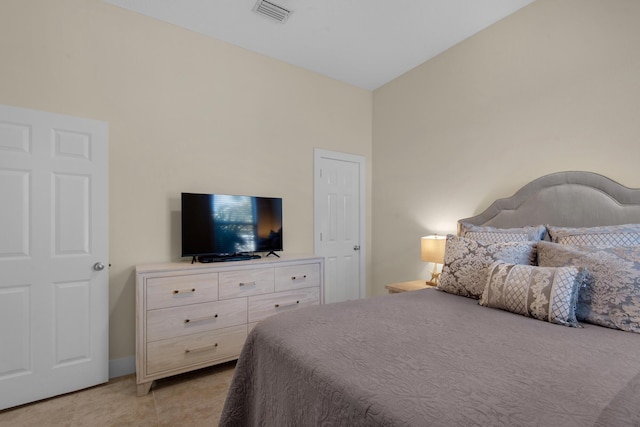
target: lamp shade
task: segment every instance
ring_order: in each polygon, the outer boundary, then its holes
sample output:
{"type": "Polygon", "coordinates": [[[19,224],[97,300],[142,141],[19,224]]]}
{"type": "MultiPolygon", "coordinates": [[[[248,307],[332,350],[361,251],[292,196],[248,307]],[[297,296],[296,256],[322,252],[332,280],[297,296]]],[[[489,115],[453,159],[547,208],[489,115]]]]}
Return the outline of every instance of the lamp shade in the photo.
{"type": "Polygon", "coordinates": [[[446,240],[446,236],[431,235],[429,236],[425,236],[421,238],[421,257],[422,261],[435,263],[442,264],[444,263],[444,259],[446,240]]]}

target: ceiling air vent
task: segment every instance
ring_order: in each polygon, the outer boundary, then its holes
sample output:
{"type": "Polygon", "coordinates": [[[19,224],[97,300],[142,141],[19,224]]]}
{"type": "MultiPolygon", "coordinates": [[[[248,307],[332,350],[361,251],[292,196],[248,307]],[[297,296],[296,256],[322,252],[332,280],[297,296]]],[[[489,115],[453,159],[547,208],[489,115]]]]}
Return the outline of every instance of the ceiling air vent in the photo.
{"type": "Polygon", "coordinates": [[[258,14],[259,14],[281,23],[285,23],[289,16],[292,12],[286,9],[271,2],[264,0],[258,0],[256,4],[252,10],[258,14]]]}

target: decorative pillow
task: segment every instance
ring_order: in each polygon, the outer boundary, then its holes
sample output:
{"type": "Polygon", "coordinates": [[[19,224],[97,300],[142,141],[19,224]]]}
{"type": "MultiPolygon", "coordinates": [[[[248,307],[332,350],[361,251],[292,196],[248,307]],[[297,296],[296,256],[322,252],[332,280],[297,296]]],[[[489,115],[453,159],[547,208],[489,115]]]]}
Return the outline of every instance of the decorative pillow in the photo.
{"type": "Polygon", "coordinates": [[[640,246],[610,248],[588,247],[576,247],[541,241],[538,245],[538,260],[540,266],[578,266],[585,267],[588,272],[588,279],[586,287],[579,292],[576,313],[578,320],[613,328],[640,333],[640,246]]]}
{"type": "Polygon", "coordinates": [[[546,227],[542,225],[536,226],[529,226],[517,228],[499,228],[488,226],[478,226],[460,221],[460,236],[475,240],[491,243],[525,241],[538,241],[543,239],[546,234],[546,227]]]}
{"type": "Polygon", "coordinates": [[[628,224],[624,225],[579,228],[560,227],[548,225],[547,228],[552,242],[568,245],[581,246],[615,247],[640,245],[640,224],[628,224]]]}
{"type": "Polygon", "coordinates": [[[509,264],[498,260],[488,268],[488,278],[479,305],[496,308],[544,321],[567,326],[577,326],[577,322],[575,310],[578,293],[585,279],[586,270],[581,267],[560,267],[556,268],[509,264]]]}
{"type": "Polygon", "coordinates": [[[536,242],[486,243],[448,234],[445,249],[444,265],[439,280],[438,289],[450,293],[478,299],[482,294],[486,281],[487,268],[494,262],[499,260],[515,264],[534,264],[536,251],[536,242]]]}

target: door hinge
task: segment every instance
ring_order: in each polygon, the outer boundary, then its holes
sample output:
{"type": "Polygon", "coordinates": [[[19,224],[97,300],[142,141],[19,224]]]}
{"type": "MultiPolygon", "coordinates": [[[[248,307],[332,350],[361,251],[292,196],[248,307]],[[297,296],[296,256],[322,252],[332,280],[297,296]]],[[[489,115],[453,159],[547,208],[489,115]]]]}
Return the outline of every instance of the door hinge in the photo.
{"type": "Polygon", "coordinates": [[[360,251],[360,245],[354,245],[353,250],[356,251],[360,251]]]}

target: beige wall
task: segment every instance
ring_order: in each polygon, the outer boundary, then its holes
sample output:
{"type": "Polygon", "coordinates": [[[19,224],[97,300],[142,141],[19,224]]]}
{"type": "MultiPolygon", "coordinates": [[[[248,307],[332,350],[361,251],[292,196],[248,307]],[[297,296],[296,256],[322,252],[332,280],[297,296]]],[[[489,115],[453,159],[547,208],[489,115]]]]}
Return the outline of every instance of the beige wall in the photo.
{"type": "Polygon", "coordinates": [[[419,260],[419,237],[428,233],[455,232],[457,219],[478,214],[496,198],[509,196],[530,180],[548,173],[565,170],[586,170],[603,174],[629,187],[640,187],[640,44],[640,2],[633,0],[538,0],[527,7],[393,81],[374,92],[373,263],[374,291],[382,294],[385,283],[424,277],[431,266],[419,260]]]}
{"type": "MultiPolygon", "coordinates": [[[[371,93],[206,37],[94,0],[2,0],[0,8],[0,103],[105,121],[109,123],[110,143],[110,359],[126,358],[134,355],[134,264],[178,260],[180,253],[180,191],[215,192],[283,197],[286,253],[313,253],[313,147],[363,155],[371,171],[372,97],[371,93]]],[[[366,183],[370,192],[371,172],[366,183]]]]}

